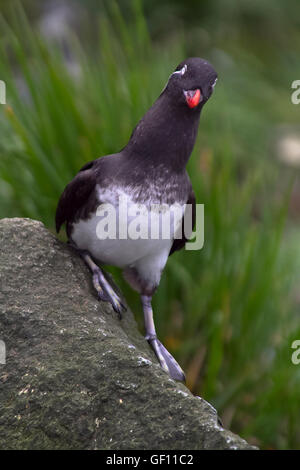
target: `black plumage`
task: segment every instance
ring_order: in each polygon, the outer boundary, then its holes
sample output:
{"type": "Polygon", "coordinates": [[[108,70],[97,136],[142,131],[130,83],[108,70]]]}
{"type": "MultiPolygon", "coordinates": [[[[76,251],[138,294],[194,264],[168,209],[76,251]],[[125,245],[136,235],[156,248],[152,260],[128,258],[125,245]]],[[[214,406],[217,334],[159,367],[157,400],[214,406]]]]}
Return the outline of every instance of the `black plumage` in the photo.
{"type": "MultiPolygon", "coordinates": [[[[197,58],[191,58],[182,62],[170,77],[166,86],[157,100],[136,126],[127,145],[118,153],[102,157],[84,165],[75,177],[66,187],[59,201],[56,214],[56,224],[57,232],[65,222],[70,243],[79,250],[92,272],[94,285],[101,299],[109,301],[120,314],[123,306],[119,297],[108,284],[99,267],[95,262],[116,265],[122,267],[126,278],[132,287],[140,293],[145,317],[146,337],[153,348],[162,366],[174,379],[183,379],[184,375],[180,367],[156,337],[151,306],[151,298],[157,287],[165,264],[169,255],[184,247],[187,240],[184,235],[179,239],[174,239],[174,232],[167,241],[116,240],[112,241],[97,240],[95,229],[97,208],[111,202],[117,211],[121,210],[117,202],[117,195],[124,194],[129,198],[131,207],[142,204],[149,208],[153,204],[162,204],[171,207],[177,204],[184,208],[184,204],[192,205],[193,227],[195,223],[196,202],[191,183],[185,168],[195,143],[202,107],[210,97],[218,75],[207,61],[197,58]]],[[[184,211],[180,223],[185,225],[184,211]]]]}

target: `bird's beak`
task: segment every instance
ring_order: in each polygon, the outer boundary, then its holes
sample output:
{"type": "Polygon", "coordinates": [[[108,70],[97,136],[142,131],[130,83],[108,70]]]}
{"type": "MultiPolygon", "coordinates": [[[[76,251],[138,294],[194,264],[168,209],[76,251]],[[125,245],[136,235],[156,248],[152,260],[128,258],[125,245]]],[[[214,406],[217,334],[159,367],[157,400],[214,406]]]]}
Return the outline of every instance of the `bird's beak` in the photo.
{"type": "Polygon", "coordinates": [[[184,90],[184,94],[186,102],[190,108],[194,108],[195,107],[202,101],[202,97],[200,89],[195,89],[197,90],[184,90]]]}

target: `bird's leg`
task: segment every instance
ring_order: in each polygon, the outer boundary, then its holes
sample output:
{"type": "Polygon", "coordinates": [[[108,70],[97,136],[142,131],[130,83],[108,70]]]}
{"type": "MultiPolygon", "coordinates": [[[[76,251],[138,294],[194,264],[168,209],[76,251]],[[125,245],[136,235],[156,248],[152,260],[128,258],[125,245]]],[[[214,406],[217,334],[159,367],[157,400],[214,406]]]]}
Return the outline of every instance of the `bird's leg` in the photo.
{"type": "Polygon", "coordinates": [[[110,302],[114,310],[119,314],[120,318],[123,310],[126,310],[126,308],[118,294],[114,291],[110,284],[107,280],[101,268],[92,260],[91,256],[86,251],[80,254],[92,273],[93,277],[93,284],[97,292],[99,299],[110,302]]]}
{"type": "Polygon", "coordinates": [[[93,278],[93,284],[97,292],[99,299],[110,302],[114,310],[118,313],[121,319],[122,311],[126,309],[120,298],[113,289],[110,284],[107,280],[103,273],[102,269],[93,261],[91,257],[87,252],[83,252],[81,255],[83,259],[92,272],[93,278]]]}
{"type": "Polygon", "coordinates": [[[78,249],[73,243],[69,243],[80,255],[92,273],[93,284],[98,296],[99,300],[110,302],[113,308],[118,314],[121,319],[122,311],[127,309],[120,298],[113,289],[110,284],[107,280],[101,268],[92,260],[91,256],[88,251],[78,249]]]}
{"type": "Polygon", "coordinates": [[[151,304],[151,296],[141,295],[141,299],[143,308],[146,334],[145,338],[149,343],[153,349],[159,361],[161,366],[173,379],[181,381],[185,381],[185,375],[183,371],[177,362],[173,357],[157,338],[156,333],[153,316],[153,312],[151,304]]]}

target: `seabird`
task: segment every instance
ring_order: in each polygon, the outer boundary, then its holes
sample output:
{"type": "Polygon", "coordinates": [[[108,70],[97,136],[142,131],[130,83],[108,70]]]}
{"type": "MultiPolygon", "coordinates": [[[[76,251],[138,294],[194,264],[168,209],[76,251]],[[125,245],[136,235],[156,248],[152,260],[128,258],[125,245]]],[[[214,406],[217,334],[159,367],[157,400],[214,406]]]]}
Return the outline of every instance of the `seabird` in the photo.
{"type": "Polygon", "coordinates": [[[134,129],[127,145],[118,153],[101,157],[84,165],[62,193],[56,210],[56,227],[58,232],[65,222],[69,243],[77,250],[91,271],[94,285],[99,299],[110,302],[115,311],[120,315],[125,308],[120,297],[113,289],[100,266],[105,264],[121,267],[126,280],[140,294],[143,309],[146,334],[145,338],[152,347],[163,369],[175,380],[185,380],[184,372],[176,361],[158,339],[156,334],[151,303],[152,297],[159,284],[162,272],[170,255],[185,246],[187,238],[183,230],[187,216],[186,206],[191,205],[194,225],[196,201],[186,167],[195,143],[201,110],[211,95],[218,76],[211,64],[200,58],[188,58],[180,64],[170,76],[164,89],[156,101],[142,118],[134,129]],[[139,223],[135,227],[140,236],[130,233],[130,225],[136,217],[139,223]],[[104,220],[112,225],[104,234],[99,228],[104,220]],[[163,223],[170,229],[167,237],[162,235],[163,223]],[[105,220],[109,212],[109,208],[113,208],[114,218],[105,220]],[[156,229],[156,236],[152,236],[152,229],[156,229]],[[180,228],[181,237],[175,236],[180,228]],[[180,212],[171,210],[176,207],[180,212]]]}

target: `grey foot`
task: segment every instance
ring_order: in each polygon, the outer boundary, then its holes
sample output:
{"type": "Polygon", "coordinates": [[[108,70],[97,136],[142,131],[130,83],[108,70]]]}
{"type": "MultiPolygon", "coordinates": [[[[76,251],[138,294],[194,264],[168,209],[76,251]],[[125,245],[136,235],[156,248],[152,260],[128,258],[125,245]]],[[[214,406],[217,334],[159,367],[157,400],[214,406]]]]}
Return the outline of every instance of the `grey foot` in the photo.
{"type": "Polygon", "coordinates": [[[127,310],[126,306],[123,303],[119,296],[113,289],[109,283],[105,278],[100,268],[93,268],[93,284],[97,293],[99,299],[106,302],[110,302],[113,308],[118,314],[121,319],[122,316],[122,312],[127,310]]]}
{"type": "Polygon", "coordinates": [[[107,280],[102,270],[93,260],[89,252],[85,250],[79,249],[70,241],[70,245],[75,248],[91,271],[93,276],[93,284],[98,296],[98,299],[103,301],[110,302],[113,308],[118,314],[120,319],[122,318],[122,311],[128,310],[121,300],[121,299],[111,286],[107,280]]]}
{"type": "Polygon", "coordinates": [[[159,361],[162,368],[169,374],[172,379],[180,381],[185,382],[185,375],[183,371],[175,359],[157,338],[156,335],[146,335],[145,339],[148,341],[155,353],[159,361]]]}

